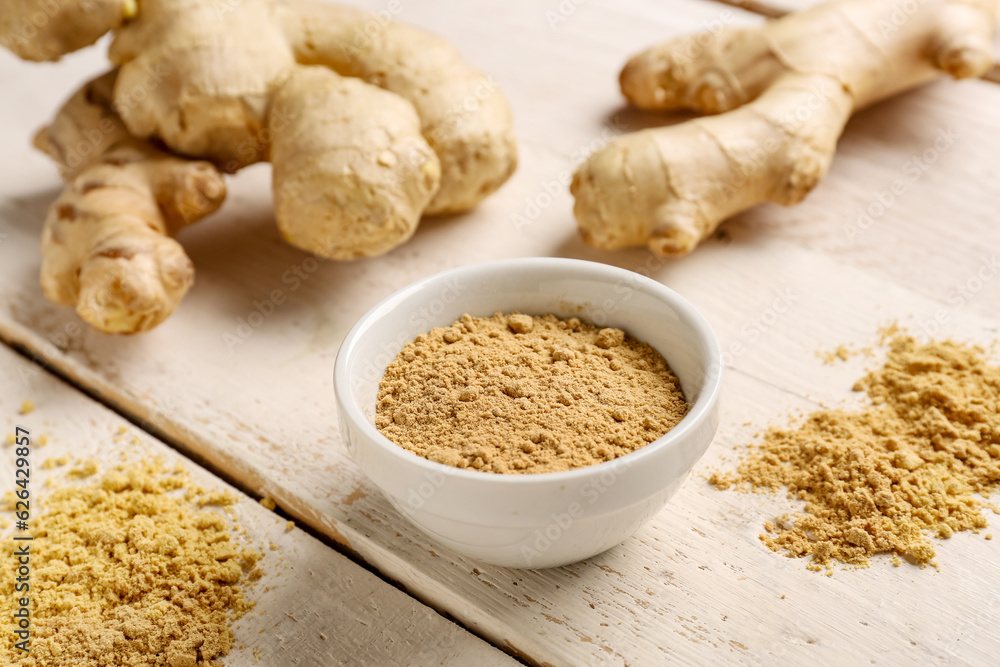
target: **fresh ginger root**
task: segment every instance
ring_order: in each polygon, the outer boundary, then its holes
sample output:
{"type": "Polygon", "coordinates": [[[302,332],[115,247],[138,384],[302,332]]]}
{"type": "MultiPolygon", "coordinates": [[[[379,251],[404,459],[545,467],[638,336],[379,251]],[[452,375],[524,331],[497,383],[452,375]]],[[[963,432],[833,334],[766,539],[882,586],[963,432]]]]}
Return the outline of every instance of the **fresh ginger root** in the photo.
{"type": "Polygon", "coordinates": [[[132,333],[151,329],[171,314],[193,282],[193,265],[173,236],[180,229],[217,210],[226,195],[224,178],[210,162],[180,159],[130,135],[109,106],[117,72],[112,71],[86,84],[64,105],[51,125],[37,134],[34,144],[56,161],[68,185],[49,209],[43,229],[41,283],[46,297],[57,303],[74,306],[81,317],[96,328],[109,333],[132,333]]]}
{"type": "MultiPolygon", "coordinates": [[[[114,178],[128,180],[147,206],[143,218],[153,217],[150,201],[165,207],[159,197],[187,196],[181,185],[172,184],[178,173],[218,177],[205,163],[185,163],[180,157],[205,160],[226,173],[263,160],[272,162],[276,220],[284,239],[299,248],[331,259],[353,259],[385,253],[411,237],[422,215],[469,210],[502,185],[516,168],[517,154],[509,106],[493,81],[464,62],[456,50],[438,37],[367,12],[308,0],[242,0],[236,4],[215,0],[59,0],[58,11],[32,41],[15,29],[46,0],[13,0],[0,6],[0,42],[24,58],[52,60],[97,38],[102,31],[115,30],[109,56],[119,70],[108,98],[122,142],[110,157],[129,162],[114,178]],[[118,8],[103,15],[91,11],[95,6],[118,8]],[[145,140],[163,143],[172,156],[145,140]]],[[[125,228],[118,213],[129,206],[123,198],[101,201],[102,211],[88,210],[87,225],[61,225],[58,211],[87,197],[80,174],[50,211],[46,234],[43,279],[46,295],[61,303],[75,303],[88,320],[106,332],[133,332],[152,327],[171,311],[192,280],[186,257],[168,236],[193,218],[174,219],[161,209],[162,222],[125,228]],[[156,248],[129,259],[129,296],[104,271],[112,268],[94,250],[110,244],[116,249],[137,246],[156,248]],[[117,296],[102,305],[90,295],[94,284],[110,285],[117,296]],[[81,268],[79,284],[73,281],[74,267],[81,268]]],[[[68,119],[82,103],[71,101],[46,135],[79,122],[68,119]]],[[[94,166],[108,180],[106,157],[94,166]]],[[[57,141],[49,141],[47,152],[58,155],[57,141]]]]}
{"type": "Polygon", "coordinates": [[[64,0],[3,0],[3,5],[0,9],[0,44],[25,60],[38,61],[50,61],[59,59],[62,55],[93,44],[104,34],[120,25],[135,14],[138,0],[85,0],[68,2],[64,0]]]}
{"type": "Polygon", "coordinates": [[[691,251],[726,218],[767,200],[788,206],[799,203],[826,175],[845,124],[855,110],[924,83],[945,72],[957,78],[982,76],[992,65],[992,40],[996,25],[997,0],[922,0],[900,21],[900,3],[884,0],[837,0],[749,29],[731,29],[679,39],[638,54],[627,63],[620,76],[621,92],[637,107],[653,110],[689,109],[716,116],[696,119],[670,127],[646,130],[622,137],[589,158],[576,173],[571,188],[576,200],[574,210],[582,237],[588,244],[608,250],[645,244],[661,256],[681,256],[691,251]]]}

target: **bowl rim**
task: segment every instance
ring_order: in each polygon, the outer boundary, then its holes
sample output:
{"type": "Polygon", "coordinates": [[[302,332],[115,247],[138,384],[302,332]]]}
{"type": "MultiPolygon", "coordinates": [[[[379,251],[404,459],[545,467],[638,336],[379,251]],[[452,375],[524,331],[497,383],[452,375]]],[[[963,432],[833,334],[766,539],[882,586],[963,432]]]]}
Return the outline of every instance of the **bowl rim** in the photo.
{"type": "Polygon", "coordinates": [[[358,319],[341,343],[334,365],[334,389],[341,420],[347,419],[353,428],[360,430],[382,451],[429,474],[441,474],[450,478],[473,480],[478,484],[515,485],[536,485],[577,482],[621,468],[623,461],[631,468],[665,449],[674,449],[683,440],[697,431],[704,421],[710,418],[720,395],[724,370],[720,345],[714,331],[706,319],[687,299],[661,283],[631,270],[599,262],[569,258],[525,257],[478,262],[444,270],[410,283],[381,300],[358,319]],[[366,417],[353,397],[347,370],[348,360],[354,352],[357,340],[378,319],[405,302],[427,285],[469,272],[526,270],[559,267],[589,272],[596,278],[612,282],[627,279],[630,287],[642,289],[670,305],[683,321],[692,327],[709,349],[709,368],[714,364],[719,370],[715,373],[706,373],[707,381],[691,409],[674,428],[641,448],[610,461],[565,471],[524,474],[502,474],[463,469],[432,461],[407,450],[384,436],[366,417]]]}

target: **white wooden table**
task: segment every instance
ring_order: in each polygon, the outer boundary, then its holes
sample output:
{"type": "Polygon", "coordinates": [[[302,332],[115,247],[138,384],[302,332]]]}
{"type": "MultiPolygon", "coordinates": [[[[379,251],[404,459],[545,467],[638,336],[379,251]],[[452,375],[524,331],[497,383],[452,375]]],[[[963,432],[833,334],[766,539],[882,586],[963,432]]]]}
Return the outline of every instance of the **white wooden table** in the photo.
{"type": "MultiPolygon", "coordinates": [[[[245,639],[273,665],[450,663],[502,664],[508,653],[532,664],[577,665],[701,664],[723,660],[741,664],[995,663],[1000,647],[1000,545],[963,533],[939,545],[940,571],[876,562],[871,569],[822,576],[765,549],[757,540],[763,521],[790,507],[783,499],[715,491],[702,479],[763,426],[798,410],[847,400],[866,359],[825,366],[815,353],[844,343],[871,344],[878,327],[896,318],[919,333],[936,320],[942,335],[987,342],[998,338],[1000,275],[994,274],[959,304],[954,294],[1000,251],[1000,86],[990,81],[940,82],[865,111],[851,121],[828,179],[798,208],[762,206],[726,224],[725,233],[680,262],[660,262],[644,251],[601,253],[579,242],[563,177],[584,154],[621,132],[660,121],[623,108],[616,85],[618,69],[632,51],[720,20],[733,26],[757,24],[761,16],[707,0],[442,2],[403,3],[400,18],[445,35],[503,86],[515,109],[523,159],[513,180],[472,214],[424,222],[413,241],[383,258],[348,264],[325,264],[297,284],[287,278],[308,256],[281,243],[270,212],[268,166],[253,167],[232,180],[230,197],[221,214],[183,232],[180,238],[197,266],[197,283],[176,313],[154,332],[133,338],[110,338],[84,328],[71,310],[45,302],[38,285],[40,221],[60,185],[53,166],[28,147],[28,137],[80,81],[103,68],[101,52],[91,50],[51,66],[28,65],[0,53],[0,142],[0,337],[38,364],[0,355],[6,379],[0,411],[9,422],[20,400],[34,394],[47,428],[67,443],[95,448],[118,418],[42,373],[17,374],[41,366],[61,375],[243,490],[274,498],[297,521],[329,539],[329,547],[299,532],[286,536],[285,562],[294,567],[261,606],[269,633],[245,639]],[[623,545],[581,564],[545,571],[504,570],[463,559],[418,533],[383,499],[352,463],[338,436],[330,376],[339,342],[358,317],[381,297],[432,271],[492,258],[530,255],[581,257],[646,271],[692,300],[711,321],[729,355],[720,434],[688,483],[654,521],[623,545]],[[227,345],[227,335],[275,288],[288,299],[240,345],[227,345]],[[955,138],[914,181],[906,180],[905,162],[928,151],[942,132],[955,138]],[[857,220],[899,178],[906,191],[860,228],[857,220]],[[308,624],[291,625],[283,611],[300,604],[308,624]],[[769,308],[780,293],[792,302],[786,312],[772,318],[769,308]],[[385,578],[380,580],[336,551],[349,553],[385,578]],[[551,27],[552,12],[566,19],[551,27]]],[[[272,531],[265,512],[256,527],[262,540],[272,531]]],[[[378,10],[382,0],[357,3],[378,10]]],[[[246,515],[263,511],[245,502],[246,515]]],[[[248,664],[237,654],[227,664],[248,664]]]]}

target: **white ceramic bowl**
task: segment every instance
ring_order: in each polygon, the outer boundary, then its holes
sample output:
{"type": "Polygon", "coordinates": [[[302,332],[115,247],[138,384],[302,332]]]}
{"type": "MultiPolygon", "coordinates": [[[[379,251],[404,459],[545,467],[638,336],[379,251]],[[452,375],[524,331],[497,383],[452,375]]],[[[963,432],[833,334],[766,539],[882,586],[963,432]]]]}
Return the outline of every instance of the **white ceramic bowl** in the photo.
{"type": "Polygon", "coordinates": [[[632,272],[604,264],[569,259],[525,258],[480,263],[439,273],[406,286],[371,309],[350,331],[337,356],[334,381],[342,434],[353,459],[399,511],[425,533],[455,551],[492,564],[511,567],[538,568],[563,565],[596,555],[624,541],[662,509],[712,442],[718,423],[717,403],[723,366],[717,338],[707,322],[687,301],[662,284],[632,272]],[[582,318],[595,324],[618,327],[653,346],[663,355],[679,379],[691,410],[673,430],[641,449],[613,461],[564,472],[518,475],[493,474],[455,468],[427,460],[394,444],[374,427],[378,387],[385,369],[407,342],[435,327],[446,326],[465,313],[478,316],[514,311],[582,318]]]}

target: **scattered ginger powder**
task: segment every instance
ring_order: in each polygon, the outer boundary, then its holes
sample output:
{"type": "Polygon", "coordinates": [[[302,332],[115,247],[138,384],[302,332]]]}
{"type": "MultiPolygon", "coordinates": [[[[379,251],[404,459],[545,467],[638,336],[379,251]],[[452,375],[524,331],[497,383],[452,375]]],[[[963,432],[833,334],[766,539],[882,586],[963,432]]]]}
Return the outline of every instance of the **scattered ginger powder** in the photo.
{"type": "MultiPolygon", "coordinates": [[[[174,492],[190,488],[189,477],[176,471],[164,471],[156,460],[113,468],[96,483],[64,486],[38,499],[44,514],[31,521],[32,542],[3,541],[4,564],[0,573],[0,664],[39,667],[188,667],[221,665],[216,659],[227,654],[234,643],[230,623],[251,608],[238,584],[247,569],[253,568],[262,555],[231,542],[229,523],[220,512],[199,509],[199,504],[174,492]],[[14,547],[30,543],[31,643],[27,655],[14,647],[13,606],[26,593],[15,593],[14,547]]],[[[94,471],[92,466],[83,467],[80,474],[94,471]]]]}
{"type": "Polygon", "coordinates": [[[793,429],[770,428],[733,473],[712,475],[708,481],[723,489],[735,485],[742,490],[773,491],[787,487],[789,497],[805,501],[804,511],[765,523],[764,545],[793,557],[811,557],[810,569],[824,569],[834,560],[857,566],[868,566],[871,555],[892,553],[895,566],[901,564],[900,556],[923,566],[934,561],[935,549],[927,535],[948,538],[957,531],[981,529],[988,524],[981,510],[987,505],[984,497],[1000,486],[1000,367],[987,365],[984,349],[948,341],[919,344],[911,336],[897,335],[891,342],[886,363],[857,382],[854,391],[866,391],[872,404],[860,410],[819,410],[793,429]]]}
{"type": "Polygon", "coordinates": [[[488,318],[463,317],[448,327],[435,329],[407,344],[385,371],[378,394],[376,425],[390,440],[425,458],[456,467],[496,473],[537,473],[569,470],[608,461],[637,450],[666,433],[682,419],[688,408],[675,375],[658,351],[616,329],[594,327],[574,318],[562,321],[553,315],[496,314],[488,318]]]}

